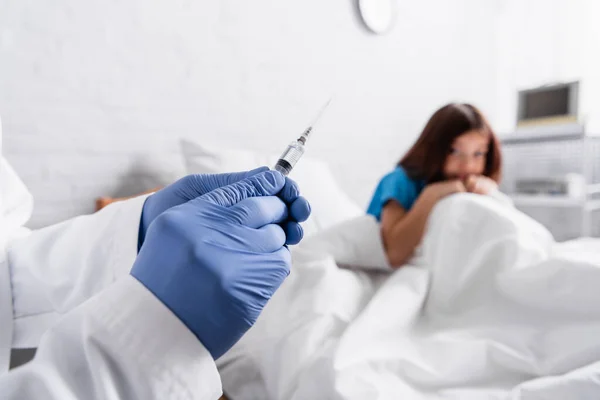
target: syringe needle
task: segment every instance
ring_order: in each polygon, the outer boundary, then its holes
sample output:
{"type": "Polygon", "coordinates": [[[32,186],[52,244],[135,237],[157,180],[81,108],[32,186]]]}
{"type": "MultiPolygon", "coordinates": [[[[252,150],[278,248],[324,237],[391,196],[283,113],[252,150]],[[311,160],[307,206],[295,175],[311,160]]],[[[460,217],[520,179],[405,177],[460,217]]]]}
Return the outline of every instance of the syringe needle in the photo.
{"type": "Polygon", "coordinates": [[[330,98],[324,105],[321,109],[319,113],[313,121],[314,122],[310,125],[312,126],[316,125],[316,124],[321,118],[324,113],[330,104],[332,100],[332,98],[330,98]]]}
{"type": "Polygon", "coordinates": [[[314,126],[319,120],[324,112],[332,101],[331,97],[328,102],[322,107],[319,113],[313,122],[302,134],[298,139],[290,144],[276,163],[273,169],[280,172],[284,175],[288,175],[292,170],[304,153],[307,139],[314,126]]]}
{"type": "Polygon", "coordinates": [[[307,140],[314,127],[321,118],[324,113],[327,109],[333,98],[332,96],[324,105],[320,110],[319,112],[313,121],[308,127],[302,134],[300,139],[304,142],[307,140]]]}

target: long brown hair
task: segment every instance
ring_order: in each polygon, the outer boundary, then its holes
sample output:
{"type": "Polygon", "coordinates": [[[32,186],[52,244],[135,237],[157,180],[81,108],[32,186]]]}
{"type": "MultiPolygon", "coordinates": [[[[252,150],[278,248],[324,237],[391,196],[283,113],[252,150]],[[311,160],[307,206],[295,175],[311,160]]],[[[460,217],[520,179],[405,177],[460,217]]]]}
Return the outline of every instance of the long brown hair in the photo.
{"type": "Polygon", "coordinates": [[[399,162],[398,165],[404,168],[408,175],[415,179],[423,180],[427,183],[432,183],[444,180],[443,168],[447,157],[456,138],[469,131],[476,130],[490,138],[484,174],[499,183],[501,178],[501,169],[502,159],[499,141],[483,114],[473,105],[461,103],[451,103],[437,110],[429,120],[415,144],[399,162]]]}

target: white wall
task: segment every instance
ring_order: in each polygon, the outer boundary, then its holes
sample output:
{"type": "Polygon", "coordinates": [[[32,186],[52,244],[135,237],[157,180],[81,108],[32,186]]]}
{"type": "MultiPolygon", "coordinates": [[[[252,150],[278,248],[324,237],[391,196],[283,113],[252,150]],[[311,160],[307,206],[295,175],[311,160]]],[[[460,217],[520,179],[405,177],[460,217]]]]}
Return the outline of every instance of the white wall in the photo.
{"type": "Polygon", "coordinates": [[[504,0],[498,10],[496,25],[497,72],[496,81],[496,108],[493,113],[496,127],[501,133],[509,133],[514,129],[517,107],[517,90],[555,82],[562,82],[578,80],[581,82],[580,104],[580,119],[586,123],[587,130],[595,134],[600,134],[600,25],[597,20],[600,15],[600,2],[593,0],[504,0]]]}
{"type": "Polygon", "coordinates": [[[496,98],[496,17],[504,1],[458,0],[401,1],[398,27],[388,36],[373,36],[360,27],[353,0],[255,1],[230,0],[212,1],[173,0],[168,2],[77,0],[50,2],[35,0],[3,0],[0,4],[0,111],[4,124],[4,151],[33,193],[38,205],[31,226],[40,226],[93,210],[94,198],[101,195],[125,195],[147,189],[180,173],[177,140],[180,136],[234,143],[238,146],[279,152],[291,138],[302,130],[325,99],[334,91],[336,99],[310,145],[310,155],[329,159],[339,179],[358,202],[365,205],[378,178],[394,164],[418,134],[429,115],[441,104],[454,100],[471,101],[493,115],[499,108],[496,98]]]}

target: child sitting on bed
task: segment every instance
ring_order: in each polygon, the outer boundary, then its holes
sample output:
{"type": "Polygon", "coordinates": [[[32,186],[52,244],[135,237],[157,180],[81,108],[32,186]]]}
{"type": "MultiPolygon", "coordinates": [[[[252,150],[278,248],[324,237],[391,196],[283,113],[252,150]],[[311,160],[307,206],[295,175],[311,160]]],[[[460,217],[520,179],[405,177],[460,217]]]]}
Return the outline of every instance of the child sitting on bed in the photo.
{"type": "Polygon", "coordinates": [[[477,108],[469,104],[448,104],[435,112],[426,125],[418,140],[398,164],[396,168],[382,179],[378,185],[367,211],[380,221],[382,238],[390,264],[396,268],[408,261],[423,237],[428,216],[436,203],[441,199],[451,194],[461,192],[469,192],[485,195],[496,193],[501,174],[501,154],[498,140],[485,118],[477,108]]]}

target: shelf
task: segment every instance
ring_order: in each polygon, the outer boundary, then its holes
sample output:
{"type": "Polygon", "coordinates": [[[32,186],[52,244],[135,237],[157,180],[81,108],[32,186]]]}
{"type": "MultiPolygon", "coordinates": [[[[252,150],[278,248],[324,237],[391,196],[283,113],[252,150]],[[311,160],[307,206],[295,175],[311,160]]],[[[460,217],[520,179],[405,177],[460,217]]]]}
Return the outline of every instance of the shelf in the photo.
{"type": "Polygon", "coordinates": [[[533,143],[546,142],[561,141],[580,140],[587,137],[583,132],[576,132],[574,133],[565,133],[543,134],[529,134],[519,133],[507,135],[503,136],[499,138],[502,144],[516,144],[533,143]]]}
{"type": "Polygon", "coordinates": [[[510,197],[516,206],[556,207],[568,208],[575,207],[585,208],[588,211],[600,210],[600,200],[588,199],[580,197],[552,196],[546,195],[511,195],[510,197]]]}
{"type": "Polygon", "coordinates": [[[585,206],[586,210],[591,211],[600,210],[600,200],[591,200],[587,202],[585,206]]]}
{"type": "Polygon", "coordinates": [[[598,184],[588,184],[587,187],[587,193],[590,195],[599,194],[600,192],[600,183],[598,184]]]}
{"type": "Polygon", "coordinates": [[[585,198],[579,197],[556,196],[542,195],[519,195],[510,195],[516,206],[537,206],[560,207],[583,207],[586,203],[585,198]]]}

